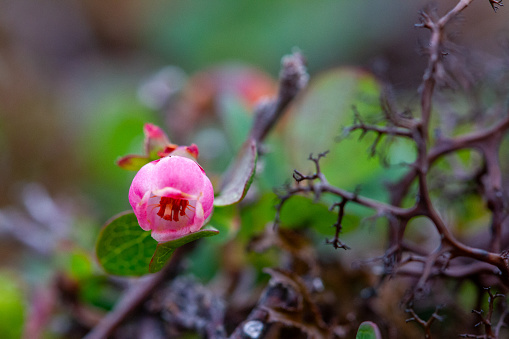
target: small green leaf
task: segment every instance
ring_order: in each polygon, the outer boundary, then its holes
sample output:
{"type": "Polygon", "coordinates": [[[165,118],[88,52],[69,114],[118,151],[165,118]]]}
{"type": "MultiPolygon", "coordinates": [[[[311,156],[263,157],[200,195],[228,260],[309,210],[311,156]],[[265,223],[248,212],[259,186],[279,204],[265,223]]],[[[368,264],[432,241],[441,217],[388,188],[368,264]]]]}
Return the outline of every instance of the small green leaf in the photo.
{"type": "Polygon", "coordinates": [[[151,236],[149,231],[142,230],[138,223],[136,216],[130,212],[125,212],[116,216],[108,222],[99,235],[96,247],[96,252],[99,262],[107,273],[116,275],[127,276],[138,276],[149,273],[149,265],[158,243],[151,236]]]}
{"type": "Polygon", "coordinates": [[[0,337],[4,339],[13,339],[22,338],[23,328],[24,321],[28,318],[25,296],[19,279],[12,273],[3,269],[0,272],[0,337]]]}
{"type": "Polygon", "coordinates": [[[251,184],[256,170],[257,154],[257,149],[256,140],[249,138],[239,152],[232,166],[227,172],[221,193],[215,198],[214,203],[215,206],[225,206],[234,204],[239,202],[243,199],[251,184]]]}
{"type": "Polygon", "coordinates": [[[375,323],[368,321],[366,321],[360,324],[356,337],[356,339],[382,339],[382,337],[380,331],[378,327],[375,323]]]}
{"type": "Polygon", "coordinates": [[[71,276],[76,279],[83,280],[89,277],[93,274],[93,268],[92,261],[88,253],[85,253],[84,251],[76,249],[70,253],[65,253],[68,258],[68,269],[71,276]]]}
{"type": "Polygon", "coordinates": [[[175,250],[177,248],[185,244],[204,237],[207,237],[219,234],[218,230],[210,226],[206,226],[198,231],[184,236],[180,238],[171,241],[158,244],[154,254],[150,262],[149,271],[150,273],[154,273],[160,271],[164,266],[171,256],[175,250]]]}

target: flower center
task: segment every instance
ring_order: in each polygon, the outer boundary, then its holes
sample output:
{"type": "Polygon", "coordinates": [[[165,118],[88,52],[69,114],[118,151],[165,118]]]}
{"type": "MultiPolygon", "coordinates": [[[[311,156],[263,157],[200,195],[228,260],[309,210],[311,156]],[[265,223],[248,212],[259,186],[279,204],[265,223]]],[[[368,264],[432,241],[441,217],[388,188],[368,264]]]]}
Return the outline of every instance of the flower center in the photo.
{"type": "Polygon", "coordinates": [[[159,210],[157,213],[158,216],[165,220],[174,221],[179,221],[179,216],[186,216],[186,210],[189,205],[189,201],[187,200],[176,199],[168,197],[161,197],[159,204],[159,210]]]}

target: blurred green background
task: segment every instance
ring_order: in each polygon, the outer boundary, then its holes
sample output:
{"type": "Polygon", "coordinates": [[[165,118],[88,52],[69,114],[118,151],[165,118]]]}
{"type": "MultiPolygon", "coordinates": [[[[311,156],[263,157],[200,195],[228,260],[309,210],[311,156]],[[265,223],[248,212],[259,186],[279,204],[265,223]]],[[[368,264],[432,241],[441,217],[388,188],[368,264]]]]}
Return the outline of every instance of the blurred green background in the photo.
{"type": "MultiPolygon", "coordinates": [[[[0,5],[0,156],[0,338],[16,338],[29,302],[39,287],[54,279],[54,271],[63,270],[77,279],[99,274],[92,255],[96,236],[102,224],[112,215],[129,208],[127,197],[130,181],[134,175],[115,166],[114,162],[121,155],[141,152],[143,122],[152,122],[162,126],[175,143],[198,143],[203,165],[215,183],[246,135],[253,106],[260,97],[274,93],[281,57],[298,47],[307,58],[312,85],[308,93],[292,108],[272,137],[256,188],[262,197],[254,208],[263,208],[263,215],[256,211],[246,222],[261,230],[274,214],[272,189],[290,180],[292,168],[307,166],[306,156],[332,148],[342,127],[352,121],[352,104],[376,120],[380,83],[368,70],[406,94],[409,106],[418,101],[416,92],[426,61],[421,50],[426,43],[427,33],[413,26],[418,20],[418,11],[427,5],[428,1],[244,1],[230,0],[208,1],[73,0],[69,1],[1,0],[0,5]],[[7,330],[4,323],[8,312],[11,317],[7,330]]],[[[495,15],[486,1],[477,1],[452,26],[451,33],[457,41],[490,60],[494,54],[502,54],[508,36],[509,12],[503,8],[495,15]]],[[[369,148],[369,140],[360,146],[352,144],[330,160],[331,182],[353,190],[360,181],[365,184],[364,194],[383,200],[383,192],[376,189],[383,180],[396,176],[400,172],[377,172],[378,160],[343,161],[369,148]],[[334,176],[339,164],[342,172],[334,176]]],[[[411,161],[413,154],[408,145],[400,144],[392,163],[411,161]]],[[[439,14],[450,8],[456,1],[439,2],[439,14]]],[[[85,290],[92,294],[98,277],[85,290]]],[[[104,300],[104,296],[88,296],[89,300],[104,300]]],[[[217,223],[228,212],[217,213],[217,223]]],[[[323,215],[319,206],[315,215],[323,215]]]]}
{"type": "MultiPolygon", "coordinates": [[[[247,64],[276,79],[281,57],[297,46],[307,58],[312,78],[324,70],[346,65],[355,65],[370,69],[397,88],[413,90],[418,84],[426,61],[420,50],[426,42],[426,32],[412,27],[418,20],[418,11],[426,6],[426,1],[393,1],[375,2],[323,1],[311,4],[306,1],[262,1],[252,2],[224,1],[121,1],[52,1],[5,0],[0,3],[0,148],[3,156],[0,169],[0,204],[15,203],[18,183],[28,181],[39,182],[52,192],[89,190],[105,199],[97,207],[107,214],[119,208],[120,183],[125,184],[127,176],[111,165],[115,158],[129,151],[139,151],[140,125],[147,120],[168,126],[167,111],[158,109],[157,97],[179,89],[185,82],[185,77],[218,65],[247,64]],[[177,67],[163,85],[174,88],[157,88],[140,92],[140,87],[157,72],[170,65],[177,67]]],[[[501,11],[496,14],[481,1],[476,1],[454,25],[452,32],[461,43],[487,53],[500,53],[508,24],[507,12],[501,11]]],[[[439,8],[440,13],[453,5],[455,1],[441,1],[439,8]]],[[[176,142],[190,142],[190,138],[180,135],[169,135],[176,142]]]]}

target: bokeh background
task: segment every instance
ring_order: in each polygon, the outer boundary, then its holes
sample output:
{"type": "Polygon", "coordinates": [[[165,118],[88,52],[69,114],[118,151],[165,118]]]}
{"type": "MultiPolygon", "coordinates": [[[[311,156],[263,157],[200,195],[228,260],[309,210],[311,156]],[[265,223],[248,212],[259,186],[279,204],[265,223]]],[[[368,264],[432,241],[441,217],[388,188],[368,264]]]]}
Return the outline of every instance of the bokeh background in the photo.
{"type": "MultiPolygon", "coordinates": [[[[76,276],[99,273],[92,256],[95,239],[103,223],[114,214],[129,208],[127,196],[130,181],[134,175],[115,166],[115,160],[122,155],[141,152],[142,127],[145,122],[155,123],[167,130],[172,141],[184,144],[195,142],[200,147],[203,164],[215,183],[239,146],[249,123],[249,114],[258,99],[274,93],[281,57],[298,47],[307,59],[311,80],[327,72],[345,72],[356,86],[368,77],[366,86],[377,86],[362,70],[373,72],[381,80],[390,82],[397,92],[405,93],[409,105],[418,100],[416,92],[426,61],[424,50],[428,33],[414,27],[421,9],[435,6],[441,14],[456,3],[450,0],[431,5],[426,1],[261,1],[247,2],[232,0],[205,1],[75,0],[0,0],[0,212],[0,314],[10,314],[11,320],[0,315],[0,333],[2,338],[15,337],[28,305],[38,287],[51,280],[56,270],[67,270],[76,276]]],[[[495,15],[487,0],[477,0],[452,26],[450,33],[454,41],[479,55],[488,63],[507,52],[509,33],[509,13],[503,6],[495,15]]],[[[274,144],[276,156],[268,159],[266,166],[277,169],[266,174],[257,190],[270,194],[271,189],[290,179],[295,157],[307,158],[307,151],[288,153],[293,141],[301,136],[312,152],[320,152],[328,144],[333,145],[336,129],[327,133],[328,141],[314,143],[313,134],[295,127],[296,133],[276,129],[286,142],[274,144]]],[[[338,183],[355,187],[356,180],[375,181],[369,162],[362,168],[343,172],[338,183]]],[[[324,104],[319,97],[306,108],[294,108],[312,124],[315,105],[324,104]]],[[[340,89],[350,83],[342,81],[323,98],[341,96],[340,89]]],[[[346,108],[336,114],[346,116],[342,123],[351,121],[351,110],[346,108]]],[[[272,200],[266,200],[267,215],[273,215],[272,200]]],[[[318,121],[313,133],[321,133],[318,121]]],[[[320,109],[336,110],[329,105],[320,109]]]]}

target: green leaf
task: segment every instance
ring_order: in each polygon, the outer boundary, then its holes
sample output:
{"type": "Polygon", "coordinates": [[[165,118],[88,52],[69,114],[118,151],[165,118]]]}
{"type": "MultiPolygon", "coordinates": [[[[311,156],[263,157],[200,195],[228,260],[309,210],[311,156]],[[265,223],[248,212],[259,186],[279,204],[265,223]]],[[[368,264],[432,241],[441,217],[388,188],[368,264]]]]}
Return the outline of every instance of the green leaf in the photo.
{"type": "Polygon", "coordinates": [[[139,225],[136,216],[131,212],[125,212],[116,216],[108,222],[99,235],[96,247],[96,252],[99,262],[107,273],[116,275],[127,276],[138,276],[149,273],[149,265],[158,243],[151,236],[150,231],[144,231],[139,225]]]}
{"type": "Polygon", "coordinates": [[[1,270],[0,275],[0,337],[4,339],[14,339],[22,337],[24,319],[27,312],[26,302],[22,288],[23,285],[17,277],[9,271],[1,270]]]}
{"type": "Polygon", "coordinates": [[[108,310],[108,311],[112,309],[120,298],[122,291],[118,289],[116,285],[105,275],[92,275],[87,279],[79,281],[79,300],[86,304],[94,306],[101,309],[108,310]]]}
{"type": "Polygon", "coordinates": [[[231,205],[216,209],[215,209],[208,223],[212,225],[221,232],[223,236],[212,240],[215,243],[225,243],[231,240],[237,233],[240,227],[240,222],[238,222],[239,210],[237,205],[231,205]]]}
{"type": "Polygon", "coordinates": [[[234,151],[238,151],[246,140],[252,124],[252,115],[247,109],[245,105],[238,96],[231,94],[226,94],[221,97],[219,102],[220,106],[220,116],[225,132],[234,151]]]}
{"type": "Polygon", "coordinates": [[[150,262],[149,269],[149,273],[154,273],[160,271],[171,257],[175,249],[185,244],[204,237],[207,237],[219,234],[218,230],[210,226],[206,226],[198,231],[184,236],[178,239],[163,243],[159,243],[153,256],[150,262]]]}
{"type": "Polygon", "coordinates": [[[175,240],[159,244],[151,236],[150,232],[142,230],[138,223],[136,216],[131,212],[125,212],[116,216],[104,227],[99,236],[96,247],[96,251],[99,262],[106,271],[111,274],[125,276],[138,276],[159,271],[170,258],[175,249],[187,243],[198,239],[204,237],[215,235],[220,232],[214,228],[207,226],[196,232],[184,236],[175,240]]]}
{"type": "Polygon", "coordinates": [[[356,339],[382,339],[382,337],[380,331],[378,327],[375,323],[368,321],[366,321],[360,324],[356,337],[356,339]]]}
{"type": "Polygon", "coordinates": [[[80,249],[74,249],[70,252],[64,252],[60,254],[65,257],[65,267],[71,277],[75,279],[82,280],[86,279],[93,275],[93,264],[91,256],[86,252],[80,249]]]}
{"type": "Polygon", "coordinates": [[[338,137],[342,135],[344,127],[351,125],[354,120],[354,111],[352,107],[356,107],[366,123],[376,122],[381,116],[380,98],[381,87],[374,76],[360,69],[354,68],[338,68],[316,76],[289,113],[289,121],[284,132],[284,138],[291,166],[304,173],[313,173],[314,165],[307,157],[312,153],[316,155],[329,149],[330,153],[320,163],[322,171],[333,185],[352,190],[360,183],[366,186],[365,182],[376,175],[380,171],[379,160],[369,156],[370,147],[377,135],[369,132],[363,140],[358,139],[360,132],[353,132],[351,136],[338,142],[338,137]]]}
{"type": "Polygon", "coordinates": [[[244,144],[233,164],[227,172],[221,192],[214,200],[214,206],[225,206],[234,204],[239,202],[243,199],[251,184],[256,170],[257,154],[257,148],[256,141],[250,138],[244,144]]]}

